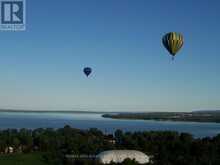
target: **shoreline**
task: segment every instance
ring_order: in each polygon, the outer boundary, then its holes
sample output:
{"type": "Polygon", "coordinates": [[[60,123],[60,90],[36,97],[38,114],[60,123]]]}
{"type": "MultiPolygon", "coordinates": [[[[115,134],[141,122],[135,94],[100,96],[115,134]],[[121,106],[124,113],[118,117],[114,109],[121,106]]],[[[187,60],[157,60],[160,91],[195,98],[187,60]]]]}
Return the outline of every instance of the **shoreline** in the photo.
{"type": "Polygon", "coordinates": [[[180,122],[188,122],[207,123],[220,123],[220,111],[211,111],[209,112],[205,111],[203,112],[157,112],[139,113],[127,113],[109,114],[103,114],[102,117],[107,118],[116,119],[135,120],[146,120],[161,121],[180,122]]]}

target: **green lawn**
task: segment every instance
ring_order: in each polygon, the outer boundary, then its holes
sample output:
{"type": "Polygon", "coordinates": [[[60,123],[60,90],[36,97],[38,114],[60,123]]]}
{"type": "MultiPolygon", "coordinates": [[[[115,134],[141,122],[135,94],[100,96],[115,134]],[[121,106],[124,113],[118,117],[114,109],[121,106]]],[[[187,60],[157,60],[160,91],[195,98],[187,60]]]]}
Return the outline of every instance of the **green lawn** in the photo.
{"type": "Polygon", "coordinates": [[[0,155],[0,165],[48,165],[42,161],[42,155],[39,153],[31,153],[29,154],[20,154],[4,155],[0,155]]]}

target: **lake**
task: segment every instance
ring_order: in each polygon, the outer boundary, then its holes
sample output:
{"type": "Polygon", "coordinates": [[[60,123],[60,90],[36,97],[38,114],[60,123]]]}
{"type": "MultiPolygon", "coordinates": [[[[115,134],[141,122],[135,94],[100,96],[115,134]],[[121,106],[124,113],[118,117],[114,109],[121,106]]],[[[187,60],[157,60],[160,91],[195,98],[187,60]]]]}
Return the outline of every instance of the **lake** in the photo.
{"type": "Polygon", "coordinates": [[[185,122],[159,121],[148,120],[127,120],[117,119],[103,118],[102,114],[84,113],[57,113],[53,112],[53,113],[47,112],[49,113],[29,112],[0,112],[0,129],[15,128],[27,128],[31,129],[38,128],[60,128],[66,125],[70,125],[72,127],[82,129],[97,128],[101,130],[105,133],[113,133],[116,129],[120,129],[124,131],[138,131],[161,130],[169,130],[181,132],[187,132],[192,134],[196,137],[214,136],[220,133],[220,123],[207,123],[185,122]]]}

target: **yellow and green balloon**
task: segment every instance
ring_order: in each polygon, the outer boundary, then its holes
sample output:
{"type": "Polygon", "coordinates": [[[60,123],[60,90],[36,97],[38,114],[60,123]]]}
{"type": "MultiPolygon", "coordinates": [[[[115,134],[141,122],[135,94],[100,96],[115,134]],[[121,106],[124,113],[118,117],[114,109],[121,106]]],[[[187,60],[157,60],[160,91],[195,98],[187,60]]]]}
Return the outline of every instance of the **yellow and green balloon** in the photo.
{"type": "Polygon", "coordinates": [[[165,34],[162,39],[162,42],[164,46],[172,56],[172,58],[173,60],[176,54],[182,47],[184,42],[183,35],[179,33],[175,32],[170,32],[166,34],[165,34]]]}

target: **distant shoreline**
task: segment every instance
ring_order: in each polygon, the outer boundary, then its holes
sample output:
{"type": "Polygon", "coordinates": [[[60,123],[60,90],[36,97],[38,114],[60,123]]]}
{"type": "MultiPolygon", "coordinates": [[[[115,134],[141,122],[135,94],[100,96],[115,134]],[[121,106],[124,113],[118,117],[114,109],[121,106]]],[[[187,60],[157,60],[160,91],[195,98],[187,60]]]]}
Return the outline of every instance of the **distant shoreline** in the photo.
{"type": "MultiPolygon", "coordinates": [[[[3,112],[14,112],[29,113],[80,113],[95,114],[102,114],[107,113],[105,112],[89,111],[79,111],[63,110],[16,110],[4,109],[0,109],[0,113],[3,112]]],[[[112,112],[106,112],[109,113],[111,114],[112,112]]]]}
{"type": "Polygon", "coordinates": [[[25,110],[5,109],[0,109],[0,114],[1,112],[12,113],[55,113],[84,114],[100,114],[104,118],[118,119],[137,120],[150,120],[161,121],[165,121],[192,122],[199,122],[203,123],[205,122],[216,123],[220,123],[220,110],[210,111],[203,111],[183,112],[134,112],[136,113],[128,112],[105,112],[99,111],[101,112],[95,111],[82,111],[62,110],[25,110]]]}
{"type": "Polygon", "coordinates": [[[138,120],[146,120],[165,121],[169,121],[188,122],[203,122],[220,123],[220,111],[196,111],[194,112],[155,112],[137,113],[127,113],[109,114],[105,114],[101,116],[105,118],[119,119],[138,120]]]}

